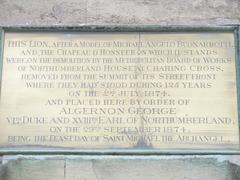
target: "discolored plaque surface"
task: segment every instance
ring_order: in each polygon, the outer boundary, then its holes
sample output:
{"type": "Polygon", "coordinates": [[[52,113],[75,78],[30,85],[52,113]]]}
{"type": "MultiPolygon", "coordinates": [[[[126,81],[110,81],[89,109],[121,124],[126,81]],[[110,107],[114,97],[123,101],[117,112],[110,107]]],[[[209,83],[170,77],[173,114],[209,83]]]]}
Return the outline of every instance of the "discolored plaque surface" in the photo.
{"type": "Polygon", "coordinates": [[[41,32],[15,33],[5,32],[2,77],[0,123],[0,145],[2,149],[28,146],[39,151],[43,148],[82,149],[161,149],[239,149],[239,140],[237,98],[236,65],[234,39],[234,34],[229,32],[176,33],[85,33],[62,32],[57,33],[41,32]]]}

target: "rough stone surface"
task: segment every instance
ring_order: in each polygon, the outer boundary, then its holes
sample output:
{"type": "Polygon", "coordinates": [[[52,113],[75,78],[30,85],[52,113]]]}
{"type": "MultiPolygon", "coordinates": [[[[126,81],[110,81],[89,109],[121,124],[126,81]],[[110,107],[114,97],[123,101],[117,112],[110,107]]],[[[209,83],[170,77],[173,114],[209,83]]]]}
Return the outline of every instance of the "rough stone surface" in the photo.
{"type": "Polygon", "coordinates": [[[121,180],[125,179],[132,180],[202,180],[240,180],[240,160],[239,156],[134,156],[136,157],[130,156],[5,156],[0,167],[0,179],[3,180],[60,180],[121,180]]]}
{"type": "Polygon", "coordinates": [[[9,0],[0,0],[0,25],[5,26],[14,26],[18,25],[31,26],[68,25],[70,26],[89,25],[127,25],[154,24],[166,26],[169,25],[219,25],[240,24],[240,0],[158,0],[89,0],[20,0],[15,1],[9,0]]]}
{"type": "Polygon", "coordinates": [[[2,163],[0,167],[0,180],[64,180],[64,160],[62,159],[54,158],[56,159],[34,158],[22,158],[16,157],[12,156],[14,157],[3,157],[3,159],[2,163]]]}

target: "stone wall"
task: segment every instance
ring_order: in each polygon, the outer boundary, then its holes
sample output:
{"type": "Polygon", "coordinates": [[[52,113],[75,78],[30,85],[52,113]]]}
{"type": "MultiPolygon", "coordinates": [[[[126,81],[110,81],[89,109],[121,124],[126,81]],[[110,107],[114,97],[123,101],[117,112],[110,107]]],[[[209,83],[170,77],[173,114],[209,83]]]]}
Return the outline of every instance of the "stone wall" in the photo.
{"type": "MultiPolygon", "coordinates": [[[[62,0],[0,0],[0,26],[71,26],[94,25],[155,25],[170,26],[180,25],[189,26],[240,25],[240,0],[131,0],[70,0],[66,1],[62,0]]],[[[223,155],[201,156],[196,155],[180,156],[96,156],[70,156],[42,155],[30,156],[13,155],[0,157],[0,180],[96,180],[173,180],[240,180],[240,155],[223,155]]]]}
{"type": "Polygon", "coordinates": [[[0,0],[0,25],[9,26],[23,25],[24,26],[40,26],[67,25],[71,26],[84,25],[139,25],[147,24],[162,25],[164,26],[169,25],[219,25],[240,24],[240,0],[158,0],[78,0],[19,0],[15,1],[9,0],[0,0]]]}

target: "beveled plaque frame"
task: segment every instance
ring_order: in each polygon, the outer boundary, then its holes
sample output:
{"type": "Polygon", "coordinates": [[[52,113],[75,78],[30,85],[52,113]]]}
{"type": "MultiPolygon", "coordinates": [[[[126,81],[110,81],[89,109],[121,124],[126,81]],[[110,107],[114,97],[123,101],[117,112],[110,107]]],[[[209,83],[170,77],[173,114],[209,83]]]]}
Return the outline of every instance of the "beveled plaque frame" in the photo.
{"type": "MultiPolygon", "coordinates": [[[[240,131],[240,26],[205,26],[207,27],[199,26],[192,27],[180,26],[172,26],[166,27],[154,25],[155,26],[80,26],[76,27],[68,26],[62,27],[58,26],[44,27],[24,27],[20,26],[16,27],[0,27],[0,79],[1,77],[0,84],[2,81],[2,68],[3,62],[4,36],[5,32],[169,32],[178,33],[203,32],[229,32],[234,33],[235,44],[236,46],[235,50],[236,70],[237,97],[237,105],[238,113],[239,129],[240,131]]],[[[44,154],[50,154],[71,155],[75,154],[84,155],[189,155],[196,154],[200,155],[209,154],[240,154],[240,146],[238,150],[217,150],[195,149],[142,149],[95,149],[91,150],[75,149],[74,150],[70,148],[61,150],[52,148],[53,149],[35,150],[29,150],[28,147],[14,148],[0,147],[0,155],[27,154],[35,155],[44,154]]]]}

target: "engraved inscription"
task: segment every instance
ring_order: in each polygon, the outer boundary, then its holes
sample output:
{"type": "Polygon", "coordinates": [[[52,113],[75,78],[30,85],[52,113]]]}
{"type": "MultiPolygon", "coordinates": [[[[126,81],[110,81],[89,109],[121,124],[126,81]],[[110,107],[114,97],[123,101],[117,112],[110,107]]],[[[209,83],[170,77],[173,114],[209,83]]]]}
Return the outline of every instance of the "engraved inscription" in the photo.
{"type": "Polygon", "coordinates": [[[0,147],[6,147],[30,145],[37,149],[43,146],[84,149],[132,149],[136,148],[165,149],[234,149],[239,148],[239,136],[237,108],[236,68],[234,34],[226,32],[216,33],[211,32],[193,33],[92,33],[64,32],[60,33],[42,32],[36,32],[20,33],[8,32],[5,34],[1,92],[0,131],[0,147]]]}

